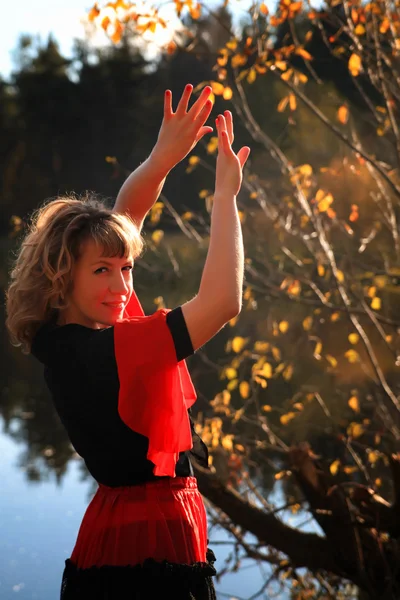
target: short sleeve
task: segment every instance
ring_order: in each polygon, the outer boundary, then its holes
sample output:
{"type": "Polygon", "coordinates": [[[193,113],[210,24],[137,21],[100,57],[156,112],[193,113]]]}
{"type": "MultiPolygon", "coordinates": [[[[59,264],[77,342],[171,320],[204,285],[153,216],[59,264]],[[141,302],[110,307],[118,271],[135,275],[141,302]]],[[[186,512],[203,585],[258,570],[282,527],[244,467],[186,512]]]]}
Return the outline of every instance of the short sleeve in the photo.
{"type": "Polygon", "coordinates": [[[118,409],[121,419],[133,430],[148,437],[149,441],[148,459],[155,464],[154,475],[175,477],[175,466],[181,452],[192,449],[192,436],[187,409],[196,401],[196,394],[185,361],[178,361],[173,338],[167,323],[168,309],[162,309],[150,316],[126,316],[114,325],[114,345],[120,386],[118,401],[118,409]]]}

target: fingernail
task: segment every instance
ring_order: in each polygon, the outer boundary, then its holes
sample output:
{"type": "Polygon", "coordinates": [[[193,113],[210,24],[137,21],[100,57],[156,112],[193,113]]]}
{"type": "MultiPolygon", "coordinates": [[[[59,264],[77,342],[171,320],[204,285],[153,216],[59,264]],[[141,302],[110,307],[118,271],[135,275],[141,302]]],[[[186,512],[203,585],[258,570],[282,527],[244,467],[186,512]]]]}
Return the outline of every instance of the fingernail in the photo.
{"type": "Polygon", "coordinates": [[[186,91],[187,91],[191,90],[193,86],[191,84],[187,84],[189,85],[186,85],[186,91]]]}

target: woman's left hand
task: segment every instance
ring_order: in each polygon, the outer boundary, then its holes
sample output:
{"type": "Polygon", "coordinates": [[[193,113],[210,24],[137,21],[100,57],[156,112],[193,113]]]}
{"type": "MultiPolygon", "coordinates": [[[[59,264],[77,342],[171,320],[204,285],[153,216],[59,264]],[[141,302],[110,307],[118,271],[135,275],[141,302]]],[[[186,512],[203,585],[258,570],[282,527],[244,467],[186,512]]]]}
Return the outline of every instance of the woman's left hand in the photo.
{"type": "Polygon", "coordinates": [[[205,87],[197,100],[188,112],[188,105],[193,89],[193,85],[187,84],[179,102],[175,114],[172,109],[172,94],[170,90],[166,90],[164,98],[164,116],[156,144],[150,157],[157,170],[168,172],[186,156],[196,145],[199,140],[205,135],[212,132],[214,128],[204,125],[210,115],[213,104],[209,97],[211,93],[211,87],[205,87]]]}

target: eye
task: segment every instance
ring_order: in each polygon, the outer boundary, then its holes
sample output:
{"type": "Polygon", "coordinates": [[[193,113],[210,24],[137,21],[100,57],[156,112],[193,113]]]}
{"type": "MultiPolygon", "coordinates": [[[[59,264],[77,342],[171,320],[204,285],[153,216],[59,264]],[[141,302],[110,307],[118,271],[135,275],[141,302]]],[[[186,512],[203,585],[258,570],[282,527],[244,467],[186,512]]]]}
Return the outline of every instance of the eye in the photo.
{"type": "Polygon", "coordinates": [[[124,267],[123,266],[123,270],[132,271],[133,267],[132,265],[128,265],[124,267]]]}
{"type": "Polygon", "coordinates": [[[103,270],[107,270],[107,268],[106,267],[102,267],[98,269],[93,273],[97,274],[101,273],[103,270]]]}

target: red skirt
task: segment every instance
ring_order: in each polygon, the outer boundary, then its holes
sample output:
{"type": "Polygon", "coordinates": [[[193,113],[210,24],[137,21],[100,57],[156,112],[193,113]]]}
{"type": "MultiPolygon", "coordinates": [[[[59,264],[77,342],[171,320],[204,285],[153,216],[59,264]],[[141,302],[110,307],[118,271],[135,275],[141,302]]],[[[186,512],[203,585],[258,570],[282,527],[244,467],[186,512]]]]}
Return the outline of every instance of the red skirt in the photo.
{"type": "Polygon", "coordinates": [[[118,487],[110,487],[100,484],[84,515],[70,560],[78,569],[87,569],[94,566],[122,566],[143,564],[146,559],[150,559],[188,565],[206,561],[207,543],[207,524],[205,508],[195,477],[176,477],[163,479],[136,486],[118,487]]]}

